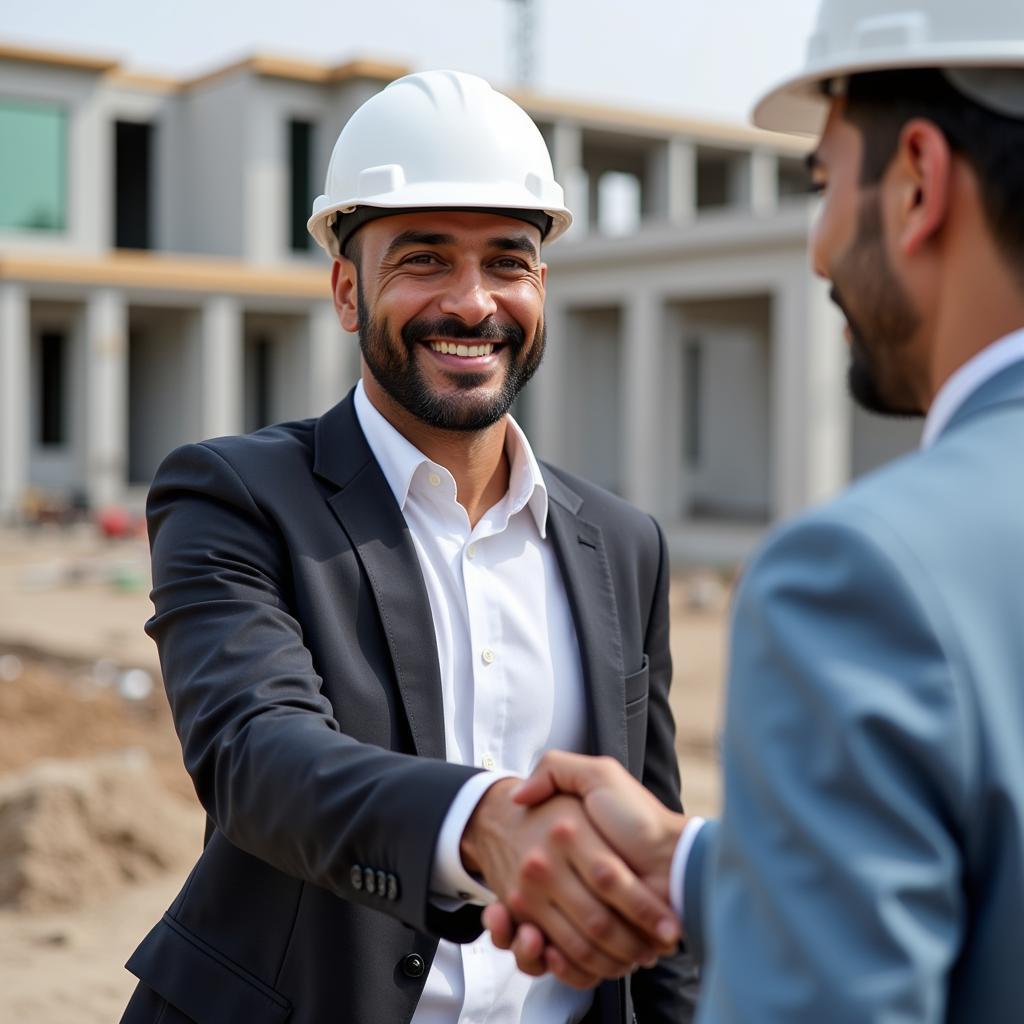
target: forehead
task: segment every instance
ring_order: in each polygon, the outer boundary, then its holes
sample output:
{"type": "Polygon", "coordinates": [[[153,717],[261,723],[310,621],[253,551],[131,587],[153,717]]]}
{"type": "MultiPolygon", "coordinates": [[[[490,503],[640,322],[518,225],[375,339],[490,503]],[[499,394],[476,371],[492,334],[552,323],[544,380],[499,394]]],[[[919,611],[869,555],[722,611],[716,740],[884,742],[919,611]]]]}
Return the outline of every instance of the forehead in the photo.
{"type": "Polygon", "coordinates": [[[388,245],[399,236],[411,232],[421,236],[437,236],[446,240],[443,244],[465,246],[493,244],[497,239],[526,238],[539,250],[541,242],[541,233],[536,226],[519,219],[490,213],[466,211],[418,211],[379,218],[366,224],[362,231],[366,243],[388,245]]]}

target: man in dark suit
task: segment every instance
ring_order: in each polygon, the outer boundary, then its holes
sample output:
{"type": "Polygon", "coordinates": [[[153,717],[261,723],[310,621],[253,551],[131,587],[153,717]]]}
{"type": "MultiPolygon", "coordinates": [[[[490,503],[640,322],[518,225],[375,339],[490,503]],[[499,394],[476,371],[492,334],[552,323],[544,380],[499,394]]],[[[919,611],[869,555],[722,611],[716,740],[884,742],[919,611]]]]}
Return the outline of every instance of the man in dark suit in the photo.
{"type": "Polygon", "coordinates": [[[655,521],[618,499],[537,461],[506,409],[539,364],[544,345],[542,244],[570,225],[541,135],[522,110],[472,76],[436,71],[397,81],[357,111],[339,138],[309,229],[334,258],[332,283],[340,324],[361,337],[363,379],[351,395],[321,418],[184,447],[168,456],[154,482],[147,507],[153,552],[155,614],[147,627],[157,644],[185,761],[208,817],[206,848],[180,894],[127,964],[141,981],[123,1019],[127,1024],[252,1022],[412,1024],[681,1021],[693,1006],[673,915],[593,829],[575,796],[528,810],[510,799],[516,780],[554,746],[613,756],[661,800],[678,809],[678,778],[669,705],[668,560],[655,521]],[[575,970],[614,979],[584,993],[555,979],[528,979],[481,932],[480,907],[496,895],[514,906],[529,899],[537,925],[560,939],[575,970]]]}

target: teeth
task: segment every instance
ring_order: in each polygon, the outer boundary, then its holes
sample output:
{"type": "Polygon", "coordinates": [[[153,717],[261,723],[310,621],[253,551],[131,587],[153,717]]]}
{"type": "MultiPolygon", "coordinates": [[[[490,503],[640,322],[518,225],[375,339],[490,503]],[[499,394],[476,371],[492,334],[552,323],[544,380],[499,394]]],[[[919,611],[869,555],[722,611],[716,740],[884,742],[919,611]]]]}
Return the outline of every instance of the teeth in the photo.
{"type": "Polygon", "coordinates": [[[471,358],[491,355],[494,349],[494,343],[488,343],[471,345],[451,343],[444,341],[430,343],[432,350],[441,354],[455,355],[464,358],[471,358]]]}

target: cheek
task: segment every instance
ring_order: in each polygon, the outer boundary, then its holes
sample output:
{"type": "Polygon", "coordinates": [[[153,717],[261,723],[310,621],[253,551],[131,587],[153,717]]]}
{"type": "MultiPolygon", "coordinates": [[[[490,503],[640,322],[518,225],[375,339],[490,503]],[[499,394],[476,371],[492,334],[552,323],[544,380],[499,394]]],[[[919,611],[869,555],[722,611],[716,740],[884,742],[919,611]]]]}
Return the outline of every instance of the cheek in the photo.
{"type": "Polygon", "coordinates": [[[832,195],[827,195],[823,202],[812,225],[809,242],[813,270],[822,277],[830,277],[830,271],[852,240],[852,221],[849,210],[832,195]]]}

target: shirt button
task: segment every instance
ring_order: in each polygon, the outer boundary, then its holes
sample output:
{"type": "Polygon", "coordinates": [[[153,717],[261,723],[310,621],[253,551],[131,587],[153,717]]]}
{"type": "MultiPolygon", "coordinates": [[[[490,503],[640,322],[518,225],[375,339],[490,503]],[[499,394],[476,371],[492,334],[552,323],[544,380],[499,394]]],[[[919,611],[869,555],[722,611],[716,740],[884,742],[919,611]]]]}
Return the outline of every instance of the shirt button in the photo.
{"type": "Polygon", "coordinates": [[[496,658],[495,652],[489,648],[484,648],[481,655],[483,662],[488,665],[494,662],[496,658]]]}
{"type": "Polygon", "coordinates": [[[482,758],[481,763],[483,768],[490,771],[496,767],[496,762],[493,756],[489,754],[485,754],[482,758]]]}
{"type": "Polygon", "coordinates": [[[476,553],[477,549],[475,544],[471,544],[467,549],[467,555],[470,559],[474,558],[476,553]]]}
{"type": "Polygon", "coordinates": [[[435,472],[431,472],[428,477],[428,480],[431,486],[436,487],[440,485],[441,481],[441,477],[435,472]]]}

